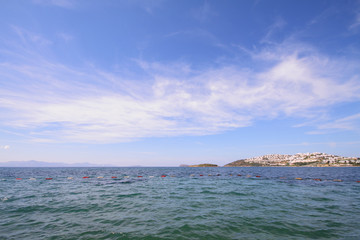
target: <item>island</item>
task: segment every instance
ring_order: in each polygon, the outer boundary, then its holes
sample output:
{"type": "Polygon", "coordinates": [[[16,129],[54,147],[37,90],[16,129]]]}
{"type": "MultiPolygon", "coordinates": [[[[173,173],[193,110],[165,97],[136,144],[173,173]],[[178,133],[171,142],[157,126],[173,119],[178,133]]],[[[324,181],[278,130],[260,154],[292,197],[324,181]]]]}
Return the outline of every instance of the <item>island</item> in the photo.
{"type": "Polygon", "coordinates": [[[218,167],[218,165],[214,164],[205,163],[205,164],[190,165],[188,166],[191,167],[218,167]]]}

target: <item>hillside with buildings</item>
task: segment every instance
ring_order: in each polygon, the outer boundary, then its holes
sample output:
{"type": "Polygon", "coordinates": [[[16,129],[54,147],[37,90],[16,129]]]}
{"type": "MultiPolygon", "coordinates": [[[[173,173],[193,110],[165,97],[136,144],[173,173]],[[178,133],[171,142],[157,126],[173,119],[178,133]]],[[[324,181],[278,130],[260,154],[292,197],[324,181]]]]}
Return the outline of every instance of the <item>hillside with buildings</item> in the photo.
{"type": "Polygon", "coordinates": [[[345,157],[322,153],[314,152],[316,153],[300,153],[293,155],[272,154],[263,156],[245,159],[235,161],[231,163],[225,165],[225,167],[230,167],[253,166],[308,166],[315,167],[348,166],[360,166],[360,158],[352,157],[345,157]]]}

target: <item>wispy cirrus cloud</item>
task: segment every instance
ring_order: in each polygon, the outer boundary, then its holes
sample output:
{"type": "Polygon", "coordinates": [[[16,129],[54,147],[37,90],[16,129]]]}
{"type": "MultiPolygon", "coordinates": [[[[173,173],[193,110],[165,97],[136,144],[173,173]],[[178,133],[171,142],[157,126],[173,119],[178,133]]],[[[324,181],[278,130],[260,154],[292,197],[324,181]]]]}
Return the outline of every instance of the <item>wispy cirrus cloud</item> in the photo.
{"type": "Polygon", "coordinates": [[[57,35],[59,38],[66,42],[68,42],[74,39],[75,38],[71,35],[67,33],[63,32],[59,32],[57,35]]]}
{"type": "MultiPolygon", "coordinates": [[[[318,53],[315,49],[299,43],[295,44],[285,43],[251,52],[253,65],[264,65],[264,67],[253,69],[236,64],[226,65],[199,70],[193,70],[190,63],[173,63],[151,62],[144,60],[135,60],[134,63],[139,69],[134,79],[126,78],[122,75],[100,69],[95,66],[87,66],[76,68],[62,64],[30,50],[27,43],[4,52],[8,54],[7,60],[0,62],[0,126],[25,134],[35,141],[108,142],[132,141],[140,138],[153,137],[201,135],[214,134],[251,125],[259,119],[273,119],[279,117],[296,117],[314,119],[321,111],[326,112],[333,104],[360,101],[360,81],[358,73],[351,66],[357,64],[337,59],[331,59],[318,53]],[[21,48],[27,48],[27,51],[18,54],[21,48]]],[[[31,43],[41,45],[37,40],[31,43]]]]}
{"type": "Polygon", "coordinates": [[[30,44],[43,45],[48,45],[52,44],[52,41],[49,40],[39,34],[37,34],[14,25],[11,26],[11,27],[14,33],[15,32],[21,40],[23,45],[24,44],[25,44],[29,46],[30,44]]]}
{"type": "Polygon", "coordinates": [[[37,4],[46,5],[50,5],[58,7],[69,8],[73,8],[75,5],[75,1],[67,0],[33,0],[33,3],[37,4]]]}
{"type": "Polygon", "coordinates": [[[325,134],[329,132],[350,131],[356,131],[360,132],[360,113],[358,113],[343,118],[337,119],[319,124],[318,123],[317,130],[315,130],[308,133],[310,134],[325,134]]]}
{"type": "Polygon", "coordinates": [[[211,8],[211,6],[208,1],[204,1],[202,5],[192,11],[193,15],[194,18],[201,22],[203,22],[207,21],[212,17],[217,15],[214,9],[211,8]]]}
{"type": "Polygon", "coordinates": [[[351,30],[354,30],[360,27],[360,9],[359,12],[356,13],[354,22],[349,26],[350,31],[351,30]]]}
{"type": "Polygon", "coordinates": [[[286,22],[283,18],[279,17],[277,17],[274,22],[273,24],[268,27],[267,32],[263,38],[260,42],[263,43],[271,43],[269,44],[275,43],[274,39],[273,38],[278,34],[276,33],[285,27],[287,23],[286,22]]]}

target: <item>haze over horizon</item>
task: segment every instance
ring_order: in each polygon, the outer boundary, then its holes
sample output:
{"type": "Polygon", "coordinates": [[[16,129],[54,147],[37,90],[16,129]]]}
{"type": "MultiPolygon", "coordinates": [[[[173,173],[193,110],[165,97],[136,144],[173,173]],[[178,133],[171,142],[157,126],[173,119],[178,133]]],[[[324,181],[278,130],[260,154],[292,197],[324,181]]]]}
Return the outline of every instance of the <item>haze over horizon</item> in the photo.
{"type": "Polygon", "coordinates": [[[182,164],[213,163],[221,166],[236,160],[274,153],[289,154],[304,152],[321,152],[350,157],[360,157],[360,1],[297,1],[293,0],[255,1],[169,1],[165,0],[137,1],[52,0],[12,1],[0,0],[0,162],[33,160],[51,162],[106,164],[124,166],[178,166],[182,164]]]}

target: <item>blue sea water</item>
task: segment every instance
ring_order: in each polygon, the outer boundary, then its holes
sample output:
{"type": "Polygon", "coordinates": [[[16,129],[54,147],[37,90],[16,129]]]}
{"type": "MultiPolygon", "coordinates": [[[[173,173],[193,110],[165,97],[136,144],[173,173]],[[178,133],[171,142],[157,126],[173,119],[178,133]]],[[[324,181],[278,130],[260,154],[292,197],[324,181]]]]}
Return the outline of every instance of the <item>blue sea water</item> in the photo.
{"type": "Polygon", "coordinates": [[[0,168],[0,239],[360,239],[360,182],[360,168],[252,167],[237,168],[0,168]],[[332,181],[340,178],[341,182],[332,181]]]}

